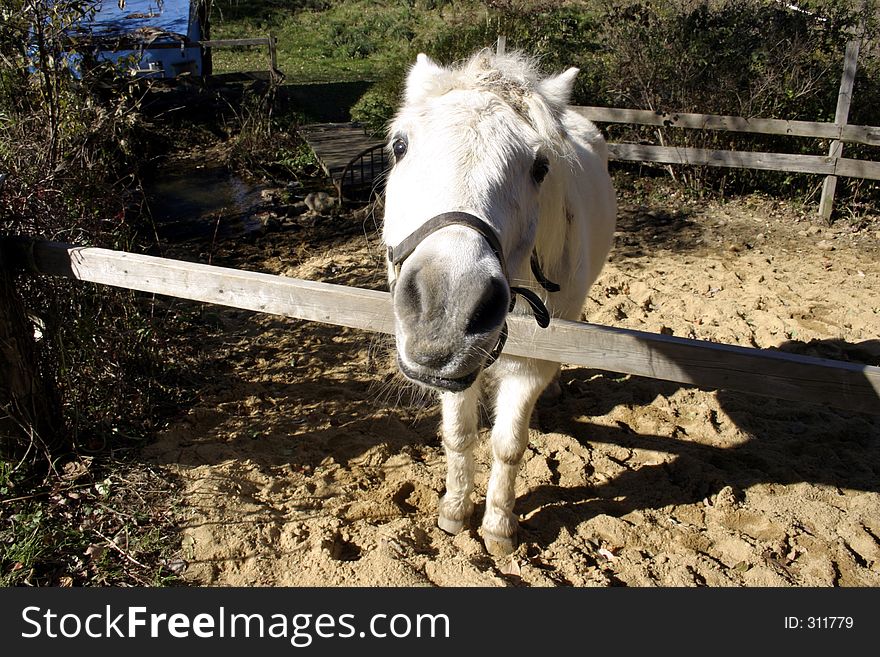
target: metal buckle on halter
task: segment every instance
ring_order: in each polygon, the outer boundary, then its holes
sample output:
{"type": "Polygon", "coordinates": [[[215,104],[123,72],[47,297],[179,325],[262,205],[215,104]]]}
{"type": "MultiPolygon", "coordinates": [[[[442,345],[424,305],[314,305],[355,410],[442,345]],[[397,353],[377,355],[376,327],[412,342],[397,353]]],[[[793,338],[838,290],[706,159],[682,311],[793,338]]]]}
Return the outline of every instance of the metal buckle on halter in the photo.
{"type": "MultiPolygon", "coordinates": [[[[488,242],[500,264],[503,274],[508,283],[511,295],[509,313],[515,306],[517,295],[521,295],[530,306],[536,321],[541,328],[546,328],[550,321],[550,314],[544,303],[537,294],[527,288],[510,285],[505,259],[499,238],[492,227],[482,219],[466,212],[448,212],[437,215],[429,220],[397,245],[388,247],[387,257],[393,268],[394,277],[390,282],[390,288],[393,294],[402,264],[425,238],[442,228],[453,225],[460,225],[476,231],[488,242]]],[[[531,271],[540,285],[549,292],[556,292],[560,290],[560,286],[546,278],[541,270],[537,253],[533,250],[530,260],[531,271]]],[[[490,354],[486,366],[491,365],[500,355],[508,336],[507,322],[505,321],[497,344],[490,354]]]]}

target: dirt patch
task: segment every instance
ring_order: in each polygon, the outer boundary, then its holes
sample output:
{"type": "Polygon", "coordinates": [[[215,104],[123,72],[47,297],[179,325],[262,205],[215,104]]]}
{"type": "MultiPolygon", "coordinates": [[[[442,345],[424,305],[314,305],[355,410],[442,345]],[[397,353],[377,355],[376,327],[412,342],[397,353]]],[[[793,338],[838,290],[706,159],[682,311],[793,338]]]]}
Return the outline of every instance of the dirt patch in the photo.
{"type": "MultiPolygon", "coordinates": [[[[521,545],[511,558],[495,559],[485,553],[476,530],[490,462],[485,441],[477,451],[476,511],[473,528],[453,538],[435,527],[436,505],[443,488],[445,464],[437,432],[439,413],[430,398],[401,384],[390,361],[391,339],[367,333],[216,308],[204,311],[213,329],[204,341],[213,375],[198,404],[158,437],[147,456],[181,478],[185,487],[184,552],[187,580],[198,585],[583,586],[631,585],[642,586],[880,586],[880,417],[577,368],[563,368],[560,399],[540,405],[532,418],[531,438],[517,485],[521,545]]],[[[614,254],[583,309],[589,321],[748,346],[779,347],[880,365],[880,224],[829,230],[774,204],[754,199],[682,210],[623,206],[614,254]]],[[[332,218],[304,217],[250,243],[224,243],[212,254],[215,264],[383,289],[382,251],[370,216],[362,214],[332,218]]]]}

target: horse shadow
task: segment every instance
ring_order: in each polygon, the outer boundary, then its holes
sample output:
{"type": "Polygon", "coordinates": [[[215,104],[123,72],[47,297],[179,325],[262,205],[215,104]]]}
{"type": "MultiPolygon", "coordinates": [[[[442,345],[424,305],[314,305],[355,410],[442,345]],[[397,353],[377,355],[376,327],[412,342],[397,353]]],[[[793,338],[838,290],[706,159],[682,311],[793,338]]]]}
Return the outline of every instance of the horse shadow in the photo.
{"type": "Polygon", "coordinates": [[[669,209],[632,205],[619,208],[614,246],[611,256],[618,259],[637,258],[655,253],[659,250],[668,250],[682,253],[701,249],[705,239],[705,227],[696,219],[694,210],[685,208],[669,209]]]}
{"type": "MultiPolygon", "coordinates": [[[[591,422],[584,414],[596,417],[609,413],[619,404],[643,408],[688,386],[640,377],[626,377],[580,368],[563,371],[561,382],[564,392],[564,412],[539,407],[536,414],[541,429],[569,435],[588,448],[615,446],[630,450],[648,450],[674,456],[658,464],[626,469],[598,485],[568,486],[549,484],[537,486],[518,499],[515,512],[525,518],[523,530],[540,544],[553,542],[563,527],[579,524],[601,514],[619,517],[631,512],[702,502],[729,486],[738,498],[753,485],[764,484],[788,485],[804,483],[865,492],[880,492],[880,416],[724,390],[716,391],[718,407],[746,440],[733,446],[720,446],[690,439],[685,435],[671,437],[637,432],[620,420],[612,427],[591,422]]],[[[820,356],[873,361],[880,355],[880,343],[872,340],[856,346],[836,339],[807,344],[794,342],[783,346],[785,350],[820,356]]],[[[588,465],[588,479],[595,474],[588,465]]]]}
{"type": "Polygon", "coordinates": [[[438,443],[439,409],[428,394],[402,385],[401,376],[392,367],[390,347],[379,337],[353,330],[282,318],[259,318],[251,312],[221,311],[212,314],[222,330],[232,328],[247,347],[230,353],[215,352],[217,345],[211,342],[204,345],[211,362],[195,384],[201,391],[189,405],[181,406],[166,431],[145,447],[148,458],[161,464],[173,464],[188,467],[221,465],[232,460],[247,461],[267,473],[276,468],[289,466],[308,473],[331,459],[344,467],[357,462],[375,448],[382,445],[389,454],[438,443]],[[363,359],[363,341],[352,338],[356,335],[369,340],[370,357],[363,359]],[[282,340],[274,338],[285,331],[296,338],[282,340]],[[259,339],[270,334],[273,339],[259,339]]]}

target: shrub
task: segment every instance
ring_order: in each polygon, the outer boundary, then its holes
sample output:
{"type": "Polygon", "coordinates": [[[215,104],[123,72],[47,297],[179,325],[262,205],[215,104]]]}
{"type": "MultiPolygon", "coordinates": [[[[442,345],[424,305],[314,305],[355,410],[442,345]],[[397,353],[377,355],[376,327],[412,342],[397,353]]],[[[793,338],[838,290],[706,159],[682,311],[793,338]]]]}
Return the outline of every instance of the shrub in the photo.
{"type": "Polygon", "coordinates": [[[405,71],[400,68],[396,68],[389,72],[378,82],[369,88],[353,106],[350,111],[352,119],[362,124],[372,134],[378,138],[384,138],[387,127],[399,104],[402,94],[405,71]]]}
{"type": "MultiPolygon", "coordinates": [[[[137,170],[141,129],[138,88],[116,78],[111,68],[95,68],[77,79],[67,65],[65,31],[74,20],[90,11],[94,0],[26,3],[13,0],[13,13],[0,32],[0,170],[9,176],[0,193],[0,236],[29,237],[126,250],[138,250],[138,225],[141,217],[137,170]],[[24,47],[35,25],[40,25],[39,48],[24,47]]],[[[16,279],[16,291],[41,339],[32,345],[36,355],[38,372],[59,398],[62,415],[55,424],[56,436],[39,436],[44,446],[62,446],[61,452],[30,449],[27,414],[14,420],[23,429],[16,438],[5,441],[3,458],[25,453],[36,462],[65,454],[63,448],[123,443],[148,433],[151,413],[172,370],[160,367],[163,345],[155,333],[151,305],[130,292],[41,277],[22,276],[16,279]]]]}
{"type": "MultiPolygon", "coordinates": [[[[844,48],[859,24],[872,28],[859,14],[838,3],[818,3],[813,14],[780,4],[758,0],[738,1],[726,0],[717,3],[699,2],[636,3],[611,8],[605,13],[601,63],[605,78],[604,104],[668,112],[682,112],[821,121],[833,120],[844,48]]],[[[610,128],[611,136],[658,142],[665,145],[819,154],[827,151],[827,145],[817,140],[662,128],[633,130],[618,126],[610,128]]],[[[754,187],[758,176],[765,191],[805,193],[818,182],[815,177],[702,167],[682,167],[678,173],[692,188],[702,190],[726,186],[744,189],[754,187]]],[[[857,94],[866,99],[876,97],[877,82],[861,76],[857,94]]],[[[868,52],[860,58],[861,71],[876,70],[876,57],[868,52]]]]}

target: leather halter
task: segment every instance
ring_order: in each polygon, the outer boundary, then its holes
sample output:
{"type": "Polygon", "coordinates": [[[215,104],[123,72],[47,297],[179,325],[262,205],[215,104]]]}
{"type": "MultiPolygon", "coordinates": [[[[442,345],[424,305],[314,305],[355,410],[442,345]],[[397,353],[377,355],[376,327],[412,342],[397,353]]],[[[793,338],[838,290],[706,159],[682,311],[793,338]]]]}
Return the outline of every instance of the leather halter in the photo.
{"type": "MultiPolygon", "coordinates": [[[[487,241],[499,262],[503,275],[509,286],[511,297],[508,313],[515,307],[517,293],[529,303],[539,327],[545,328],[549,325],[550,319],[549,311],[539,296],[527,288],[510,285],[506,262],[499,238],[492,227],[482,219],[466,212],[446,212],[435,216],[426,222],[396,246],[389,246],[387,255],[395,273],[389,287],[393,293],[402,264],[413,252],[422,241],[435,232],[447,226],[456,225],[467,227],[477,232],[487,241]]],[[[560,287],[545,277],[540,267],[537,253],[533,250],[530,260],[531,270],[539,284],[549,292],[559,291],[560,287]]],[[[490,355],[487,366],[493,362],[500,354],[508,335],[507,323],[505,321],[498,343],[490,355]]]]}

